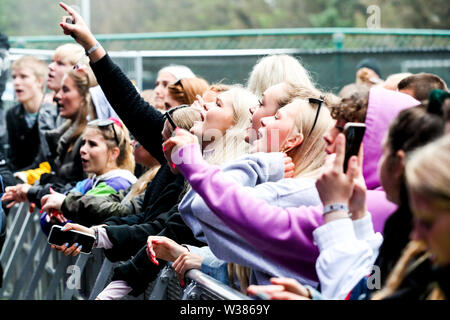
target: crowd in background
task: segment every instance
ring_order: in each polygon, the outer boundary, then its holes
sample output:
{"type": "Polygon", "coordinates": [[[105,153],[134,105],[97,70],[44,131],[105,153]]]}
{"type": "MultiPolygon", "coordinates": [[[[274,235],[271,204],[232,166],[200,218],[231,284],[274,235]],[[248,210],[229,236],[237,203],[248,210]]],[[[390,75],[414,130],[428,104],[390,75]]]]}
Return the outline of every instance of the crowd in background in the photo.
{"type": "MultiPolygon", "coordinates": [[[[183,287],[186,271],[196,268],[251,298],[367,300],[394,299],[447,299],[450,294],[450,93],[444,80],[432,73],[381,75],[379,62],[366,58],[355,67],[355,82],[347,85],[336,94],[324,91],[298,59],[288,55],[271,55],[261,58],[253,68],[245,84],[209,83],[186,66],[170,65],[160,70],[154,88],[140,92],[115,63],[88,28],[79,14],[62,4],[68,15],[61,20],[60,27],[78,43],[63,44],[55,50],[50,65],[32,56],[23,56],[13,62],[10,68],[17,104],[5,112],[9,148],[0,152],[3,185],[1,231],[0,243],[5,237],[6,218],[15,204],[26,202],[40,209],[40,227],[47,236],[53,225],[61,225],[65,231],[76,230],[95,236],[94,247],[103,249],[104,257],[113,262],[121,262],[113,271],[112,279],[98,296],[98,300],[117,300],[142,294],[155,279],[163,266],[172,265],[183,287]],[[346,157],[349,125],[365,124],[361,145],[351,157],[346,157]],[[69,16],[75,23],[66,23],[69,16]]],[[[77,243],[67,243],[61,246],[51,245],[62,254],[77,256],[84,249],[77,243]]]]}

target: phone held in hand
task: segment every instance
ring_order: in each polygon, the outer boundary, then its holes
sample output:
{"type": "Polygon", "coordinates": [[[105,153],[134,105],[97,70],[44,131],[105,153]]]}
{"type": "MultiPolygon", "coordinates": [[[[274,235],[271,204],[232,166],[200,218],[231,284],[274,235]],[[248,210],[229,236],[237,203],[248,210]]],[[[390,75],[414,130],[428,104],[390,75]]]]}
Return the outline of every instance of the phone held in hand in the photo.
{"type": "Polygon", "coordinates": [[[344,132],[346,139],[345,157],[344,164],[344,172],[346,172],[348,165],[348,161],[353,155],[357,155],[359,151],[362,140],[363,139],[366,127],[364,123],[347,122],[344,127],[344,132]]]}
{"type": "Polygon", "coordinates": [[[82,246],[81,253],[89,254],[92,250],[93,246],[95,242],[95,237],[89,234],[82,232],[74,230],[62,231],[61,229],[64,227],[57,225],[53,225],[48,238],[48,243],[52,245],[61,246],[68,242],[68,247],[72,246],[73,244],[77,243],[82,246]]]}

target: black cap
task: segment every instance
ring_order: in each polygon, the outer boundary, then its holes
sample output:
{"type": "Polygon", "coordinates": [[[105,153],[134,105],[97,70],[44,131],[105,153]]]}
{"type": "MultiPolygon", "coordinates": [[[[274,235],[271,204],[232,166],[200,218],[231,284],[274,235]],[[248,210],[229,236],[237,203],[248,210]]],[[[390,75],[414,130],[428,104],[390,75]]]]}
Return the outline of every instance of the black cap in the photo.
{"type": "Polygon", "coordinates": [[[377,61],[373,59],[369,58],[368,58],[361,60],[357,65],[356,69],[357,71],[360,69],[365,67],[370,69],[373,70],[381,79],[381,74],[379,65],[377,61]]]}

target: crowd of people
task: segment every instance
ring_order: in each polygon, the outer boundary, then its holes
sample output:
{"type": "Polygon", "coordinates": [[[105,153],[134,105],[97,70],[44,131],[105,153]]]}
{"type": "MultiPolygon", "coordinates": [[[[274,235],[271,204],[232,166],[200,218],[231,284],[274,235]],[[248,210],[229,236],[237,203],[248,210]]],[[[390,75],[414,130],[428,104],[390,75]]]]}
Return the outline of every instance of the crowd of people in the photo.
{"type": "MultiPolygon", "coordinates": [[[[96,299],[117,300],[142,294],[157,277],[162,268],[169,265],[175,270],[183,287],[187,270],[198,269],[226,285],[253,298],[288,300],[323,299],[352,300],[407,299],[449,299],[450,292],[450,94],[444,80],[432,73],[394,74],[383,80],[377,62],[368,58],[358,64],[354,81],[335,94],[322,90],[298,59],[288,55],[270,55],[258,60],[245,84],[209,83],[185,66],[171,65],[159,70],[155,88],[141,92],[113,61],[78,14],[70,6],[60,3],[67,14],[59,23],[64,34],[71,35],[78,44],[66,44],[57,48],[49,65],[32,56],[22,56],[11,65],[11,73],[18,104],[6,113],[9,143],[8,170],[2,177],[6,187],[2,199],[5,212],[19,202],[30,202],[30,210],[39,207],[41,228],[47,235],[53,225],[61,225],[64,231],[75,230],[95,236],[94,247],[103,249],[104,256],[112,262],[121,262],[114,270],[111,280],[96,299]],[[364,124],[365,132],[356,154],[346,158],[346,124],[364,124]]],[[[77,242],[51,247],[65,255],[77,256],[83,249],[77,242]]]]}

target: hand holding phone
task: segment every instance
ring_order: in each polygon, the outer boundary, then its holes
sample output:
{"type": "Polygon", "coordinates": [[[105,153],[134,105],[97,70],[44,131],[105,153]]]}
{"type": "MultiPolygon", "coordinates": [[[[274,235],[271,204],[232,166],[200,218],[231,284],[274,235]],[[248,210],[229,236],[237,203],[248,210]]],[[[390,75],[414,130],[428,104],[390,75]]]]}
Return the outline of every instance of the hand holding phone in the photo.
{"type": "Polygon", "coordinates": [[[344,162],[344,174],[347,170],[348,162],[351,157],[358,154],[364,135],[366,126],[362,123],[347,122],[344,128],[344,132],[346,139],[345,157],[344,162]]]}
{"type": "Polygon", "coordinates": [[[75,230],[71,230],[63,231],[62,228],[64,227],[57,225],[53,225],[48,238],[48,243],[52,245],[61,246],[67,243],[69,247],[76,243],[78,243],[81,248],[81,253],[89,254],[91,252],[95,242],[95,237],[90,234],[75,230]]]}

